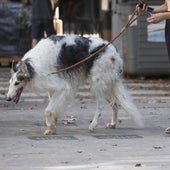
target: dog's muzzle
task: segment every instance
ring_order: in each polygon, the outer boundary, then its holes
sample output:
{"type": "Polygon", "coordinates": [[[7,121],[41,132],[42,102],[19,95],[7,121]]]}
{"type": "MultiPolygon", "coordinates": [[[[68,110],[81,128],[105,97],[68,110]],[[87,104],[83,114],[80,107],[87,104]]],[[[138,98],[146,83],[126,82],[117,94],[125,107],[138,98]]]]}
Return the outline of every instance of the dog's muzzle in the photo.
{"type": "Polygon", "coordinates": [[[7,97],[6,101],[7,100],[8,101],[12,101],[16,104],[17,104],[20,98],[21,94],[23,90],[23,87],[22,87],[18,89],[15,96],[13,97],[7,97]]]}

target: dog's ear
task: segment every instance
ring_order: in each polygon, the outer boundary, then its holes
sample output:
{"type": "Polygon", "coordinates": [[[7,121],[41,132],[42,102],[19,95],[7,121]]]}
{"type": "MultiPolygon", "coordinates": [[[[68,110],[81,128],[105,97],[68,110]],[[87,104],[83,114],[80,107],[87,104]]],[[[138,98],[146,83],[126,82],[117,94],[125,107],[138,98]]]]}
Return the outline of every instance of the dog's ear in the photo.
{"type": "Polygon", "coordinates": [[[16,63],[13,59],[12,63],[11,74],[15,73],[17,70],[17,61],[16,63]]]}
{"type": "Polygon", "coordinates": [[[17,79],[21,81],[23,80],[27,80],[31,78],[30,77],[28,69],[26,63],[24,61],[20,61],[18,64],[19,75],[18,73],[17,78],[17,79]]]}
{"type": "Polygon", "coordinates": [[[19,66],[21,72],[23,73],[27,73],[28,71],[27,66],[24,61],[20,61],[19,66]]]}

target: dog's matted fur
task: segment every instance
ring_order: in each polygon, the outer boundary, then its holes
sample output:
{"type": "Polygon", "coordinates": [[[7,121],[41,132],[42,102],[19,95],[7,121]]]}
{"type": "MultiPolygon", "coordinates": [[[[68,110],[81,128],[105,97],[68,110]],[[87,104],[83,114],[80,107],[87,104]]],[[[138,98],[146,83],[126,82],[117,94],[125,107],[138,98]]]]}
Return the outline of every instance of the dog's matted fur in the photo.
{"type": "Polygon", "coordinates": [[[69,66],[76,63],[86,57],[95,52],[100,48],[104,46],[107,42],[100,38],[86,38],[74,35],[66,36],[57,36],[53,35],[46,39],[42,39],[34,48],[28,51],[13,71],[7,96],[8,101],[18,102],[23,89],[26,86],[30,87],[32,90],[41,92],[47,91],[49,96],[49,103],[45,110],[46,123],[47,127],[45,134],[55,134],[55,124],[59,115],[63,113],[68,101],[70,101],[75,94],[81,84],[88,78],[92,89],[95,91],[97,103],[97,108],[93,120],[89,126],[89,130],[93,130],[97,125],[98,119],[103,111],[104,100],[109,102],[113,110],[111,124],[110,122],[107,126],[111,128],[115,128],[117,119],[118,105],[122,106],[128,114],[130,114],[134,120],[139,126],[143,125],[142,117],[122,83],[121,77],[123,66],[122,60],[113,45],[110,45],[98,54],[80,65],[66,71],[55,74],[49,74],[55,71],[69,66]]]}

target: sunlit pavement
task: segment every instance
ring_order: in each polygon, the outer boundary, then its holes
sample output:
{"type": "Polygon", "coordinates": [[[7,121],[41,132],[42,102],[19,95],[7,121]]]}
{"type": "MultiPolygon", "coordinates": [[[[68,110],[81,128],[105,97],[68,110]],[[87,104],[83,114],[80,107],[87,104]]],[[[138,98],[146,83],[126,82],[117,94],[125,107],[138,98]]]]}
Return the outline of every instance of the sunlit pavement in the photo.
{"type": "Polygon", "coordinates": [[[48,102],[46,94],[37,95],[25,90],[21,96],[21,100],[17,105],[9,102],[5,101],[5,95],[7,91],[10,72],[10,68],[0,68],[0,169],[7,170],[14,169],[20,169],[25,170],[29,169],[58,170],[110,170],[168,170],[170,169],[170,136],[164,134],[164,129],[170,125],[170,80],[165,79],[145,80],[143,78],[133,79],[125,79],[124,81],[140,111],[144,115],[145,127],[139,130],[129,116],[121,108],[119,113],[117,129],[105,129],[105,125],[110,121],[111,115],[111,110],[106,103],[105,113],[101,116],[98,126],[94,132],[88,132],[88,126],[95,111],[95,97],[90,93],[88,83],[81,87],[76,97],[75,104],[69,106],[65,114],[60,117],[57,127],[57,134],[53,136],[44,136],[43,133],[45,129],[44,116],[44,110],[48,102]]]}

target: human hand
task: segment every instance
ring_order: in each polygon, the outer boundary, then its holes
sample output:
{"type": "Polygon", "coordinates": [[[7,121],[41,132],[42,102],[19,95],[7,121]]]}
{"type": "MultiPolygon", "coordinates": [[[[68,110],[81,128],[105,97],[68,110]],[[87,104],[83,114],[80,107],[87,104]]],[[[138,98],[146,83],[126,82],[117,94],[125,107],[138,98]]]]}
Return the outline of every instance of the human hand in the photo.
{"type": "Polygon", "coordinates": [[[148,5],[142,1],[140,0],[138,4],[136,6],[136,11],[139,13],[147,12],[148,10],[148,5]]]}
{"type": "Polygon", "coordinates": [[[152,16],[147,18],[147,22],[155,24],[158,23],[164,19],[163,17],[163,13],[156,13],[158,14],[153,14],[152,16]]]}

